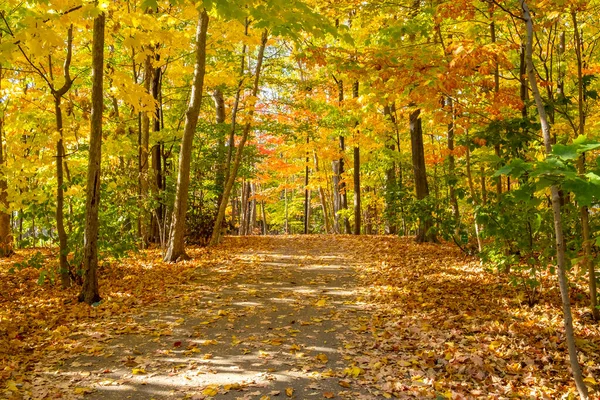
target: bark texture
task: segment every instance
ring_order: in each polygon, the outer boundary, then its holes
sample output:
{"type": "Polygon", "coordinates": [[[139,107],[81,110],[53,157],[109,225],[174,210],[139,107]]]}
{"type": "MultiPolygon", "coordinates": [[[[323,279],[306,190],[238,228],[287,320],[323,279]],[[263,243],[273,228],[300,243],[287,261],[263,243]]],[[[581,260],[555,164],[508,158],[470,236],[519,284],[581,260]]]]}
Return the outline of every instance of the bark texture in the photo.
{"type": "Polygon", "coordinates": [[[105,13],[101,12],[94,20],[92,56],[92,86],[91,101],[92,107],[90,121],[90,148],[89,153],[86,198],[86,212],[84,237],[83,284],[78,300],[91,305],[100,300],[98,281],[98,245],[99,219],[101,163],[102,127],[103,99],[103,78],[105,31],[105,13]]]}
{"type": "Polygon", "coordinates": [[[185,243],[184,239],[186,222],[186,216],[188,201],[188,193],[190,177],[190,170],[193,140],[198,120],[201,105],[204,82],[206,58],[206,38],[209,18],[207,12],[203,9],[200,13],[197,26],[196,37],[195,68],[191,96],[187,111],[179,158],[179,166],[177,183],[168,248],[164,258],[165,262],[175,262],[179,260],[188,258],[185,252],[185,243]]]}
{"type": "MultiPolygon", "coordinates": [[[[578,358],[573,326],[568,284],[566,274],[566,254],[563,232],[561,209],[561,201],[558,187],[554,185],[551,189],[551,200],[554,219],[554,224],[557,258],[557,272],[562,302],[565,333],[569,355],[571,369],[581,399],[588,399],[588,391],[583,379],[582,373],[578,358]]],[[[525,53],[527,75],[539,115],[546,152],[549,156],[552,150],[552,142],[549,125],[543,101],[538,88],[533,61],[533,21],[526,1],[522,0],[521,3],[527,34],[525,53]]]]}
{"type": "MultiPolygon", "coordinates": [[[[411,138],[412,160],[416,194],[417,200],[423,200],[429,195],[429,191],[425,163],[422,126],[420,115],[420,108],[410,113],[410,130],[411,138]]],[[[435,235],[430,233],[430,229],[432,225],[430,216],[422,216],[419,220],[419,225],[417,231],[416,240],[418,243],[427,242],[432,242],[436,241],[435,235]]]]}
{"type": "Polygon", "coordinates": [[[70,75],[70,67],[72,55],[73,30],[72,26],[68,29],[67,40],[67,55],[64,63],[63,72],[65,81],[62,87],[58,89],[51,88],[54,99],[56,126],[59,135],[59,139],[56,144],[56,152],[57,156],[56,163],[57,190],[56,195],[56,220],[57,232],[59,240],[59,269],[62,287],[66,288],[70,286],[71,282],[69,264],[67,258],[69,252],[68,245],[68,237],[65,229],[64,222],[64,159],[65,155],[63,139],[63,122],[61,104],[62,98],[71,88],[73,81],[70,75]]]}
{"type": "MultiPolygon", "coordinates": [[[[362,217],[361,204],[361,194],[360,171],[360,148],[358,142],[360,132],[356,131],[355,133],[356,137],[356,142],[353,149],[353,165],[354,199],[354,217],[355,221],[353,234],[360,235],[361,231],[361,221],[362,217]]],[[[359,82],[355,81],[353,87],[353,98],[357,99],[359,95],[359,82]]],[[[356,125],[358,126],[358,121],[356,125]]]]}
{"type": "MultiPolygon", "coordinates": [[[[5,162],[3,138],[3,116],[0,114],[0,257],[8,257],[13,254],[13,239],[11,234],[10,219],[10,215],[8,212],[8,201],[7,192],[8,186],[5,173],[2,170],[5,162]]],[[[0,93],[2,89],[2,84],[3,72],[2,67],[0,64],[0,93]]],[[[0,40],[1,38],[1,32],[0,34],[0,40]]]]}

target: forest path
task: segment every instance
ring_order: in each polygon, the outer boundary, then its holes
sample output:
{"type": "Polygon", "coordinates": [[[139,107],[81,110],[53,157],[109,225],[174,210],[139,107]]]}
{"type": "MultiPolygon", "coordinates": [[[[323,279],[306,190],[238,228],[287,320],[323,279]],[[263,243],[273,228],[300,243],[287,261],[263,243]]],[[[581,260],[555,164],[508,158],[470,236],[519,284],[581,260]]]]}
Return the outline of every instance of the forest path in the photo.
{"type": "Polygon", "coordinates": [[[146,308],[142,314],[131,317],[125,324],[120,335],[107,338],[99,337],[104,348],[100,355],[88,354],[71,359],[62,366],[61,374],[81,378],[75,385],[90,399],[143,399],[184,398],[201,399],[213,397],[219,399],[329,398],[374,399],[367,390],[353,382],[358,375],[357,368],[353,372],[350,357],[344,358],[345,339],[353,332],[367,331],[359,322],[366,316],[363,304],[357,298],[354,266],[358,260],[351,248],[353,240],[342,237],[310,237],[274,237],[228,238],[228,248],[240,250],[223,262],[196,269],[174,294],[172,301],[146,308]]]}
{"type": "MultiPolygon", "coordinates": [[[[227,237],[223,244],[214,248],[190,248],[191,261],[174,264],[163,264],[159,250],[136,253],[118,263],[103,263],[100,286],[104,300],[94,308],[75,302],[78,287],[65,291],[56,286],[36,284],[38,270],[30,269],[7,275],[5,264],[0,264],[0,278],[10,290],[10,300],[0,303],[0,398],[21,399],[224,399],[228,400],[327,399],[494,399],[525,398],[558,399],[575,393],[566,355],[558,290],[548,276],[538,305],[529,307],[522,287],[509,284],[507,276],[484,270],[477,259],[468,257],[453,245],[416,244],[411,237],[343,236],[315,236],[227,237]]],[[[585,297],[575,294],[572,299],[580,362],[594,399],[600,399],[600,325],[590,322],[585,297]]]]}

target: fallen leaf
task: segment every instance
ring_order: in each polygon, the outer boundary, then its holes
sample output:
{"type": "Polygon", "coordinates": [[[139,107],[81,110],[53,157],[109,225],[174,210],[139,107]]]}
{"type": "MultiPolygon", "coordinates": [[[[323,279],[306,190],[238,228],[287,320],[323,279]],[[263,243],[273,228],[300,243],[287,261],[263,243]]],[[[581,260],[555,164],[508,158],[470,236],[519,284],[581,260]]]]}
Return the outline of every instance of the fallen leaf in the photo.
{"type": "Polygon", "coordinates": [[[209,385],[209,386],[202,390],[202,394],[208,396],[216,396],[219,392],[219,386],[217,385],[209,385]]]}

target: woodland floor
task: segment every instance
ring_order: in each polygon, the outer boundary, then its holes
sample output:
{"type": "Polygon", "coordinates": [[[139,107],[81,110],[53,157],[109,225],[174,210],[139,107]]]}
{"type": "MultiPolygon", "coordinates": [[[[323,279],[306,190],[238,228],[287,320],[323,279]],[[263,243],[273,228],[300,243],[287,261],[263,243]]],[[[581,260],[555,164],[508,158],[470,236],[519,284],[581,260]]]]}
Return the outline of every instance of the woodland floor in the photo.
{"type": "MultiPolygon", "coordinates": [[[[70,398],[105,399],[337,399],[413,398],[451,399],[566,398],[575,393],[569,371],[555,278],[546,276],[542,298],[535,307],[524,306],[522,289],[509,284],[506,276],[485,272],[474,258],[468,258],[451,245],[417,245],[409,238],[330,236],[282,236],[270,237],[227,238],[219,248],[189,250],[193,260],[173,265],[161,262],[159,251],[143,252],[102,268],[101,295],[105,298],[97,308],[75,303],[77,288],[65,292],[52,285],[37,286],[38,270],[26,269],[11,275],[7,272],[12,263],[28,256],[26,252],[0,264],[0,398],[17,399],[70,398]]],[[[600,381],[600,329],[586,314],[584,293],[575,286],[573,293],[575,322],[584,372],[594,398],[600,398],[596,380],[600,381]]]]}

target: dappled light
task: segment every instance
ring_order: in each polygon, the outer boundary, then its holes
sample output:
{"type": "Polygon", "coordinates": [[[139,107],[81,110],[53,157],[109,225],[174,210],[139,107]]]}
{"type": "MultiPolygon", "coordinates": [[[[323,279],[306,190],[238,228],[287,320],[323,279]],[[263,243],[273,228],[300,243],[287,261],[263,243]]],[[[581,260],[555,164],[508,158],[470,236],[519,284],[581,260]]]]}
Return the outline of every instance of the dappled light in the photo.
{"type": "MultiPolygon", "coordinates": [[[[446,398],[475,398],[480,396],[553,398],[572,389],[564,352],[556,295],[550,291],[537,307],[523,307],[520,290],[499,276],[483,270],[476,259],[464,256],[459,250],[445,245],[416,245],[407,239],[337,237],[334,241],[323,236],[298,237],[228,238],[223,245],[178,266],[178,276],[171,280],[173,267],[154,260],[151,252],[140,255],[140,266],[130,261],[112,267],[123,277],[151,264],[156,274],[143,281],[103,279],[103,290],[112,294],[82,317],[78,304],[67,304],[62,311],[45,314],[28,307],[16,314],[3,313],[3,321],[27,323],[14,328],[4,374],[10,385],[20,385],[5,393],[42,398],[45,393],[58,393],[65,398],[113,399],[184,398],[260,399],[265,396],[302,399],[323,396],[352,399],[373,399],[381,397],[446,398]]],[[[577,323],[583,365],[587,374],[598,374],[599,329],[577,323]]],[[[35,292],[42,304],[58,294],[50,285],[35,292]]]]}

